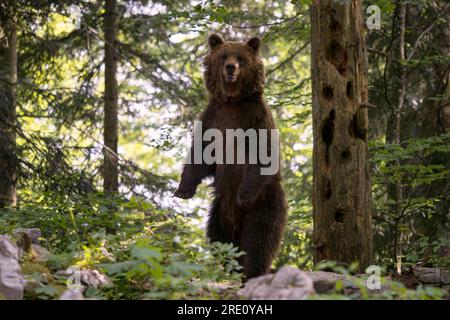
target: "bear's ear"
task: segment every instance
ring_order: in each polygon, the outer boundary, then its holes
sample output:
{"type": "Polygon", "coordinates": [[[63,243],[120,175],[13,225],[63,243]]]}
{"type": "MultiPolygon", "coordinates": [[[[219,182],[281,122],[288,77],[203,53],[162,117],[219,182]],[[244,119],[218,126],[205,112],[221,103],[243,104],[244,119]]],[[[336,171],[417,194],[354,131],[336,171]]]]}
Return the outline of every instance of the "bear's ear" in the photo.
{"type": "Polygon", "coordinates": [[[258,37],[254,37],[247,41],[247,45],[251,47],[255,53],[259,51],[261,44],[261,39],[258,37]]]}
{"type": "Polygon", "coordinates": [[[215,48],[219,45],[224,43],[224,41],[220,35],[216,34],[211,34],[208,39],[208,43],[211,50],[215,48]]]}

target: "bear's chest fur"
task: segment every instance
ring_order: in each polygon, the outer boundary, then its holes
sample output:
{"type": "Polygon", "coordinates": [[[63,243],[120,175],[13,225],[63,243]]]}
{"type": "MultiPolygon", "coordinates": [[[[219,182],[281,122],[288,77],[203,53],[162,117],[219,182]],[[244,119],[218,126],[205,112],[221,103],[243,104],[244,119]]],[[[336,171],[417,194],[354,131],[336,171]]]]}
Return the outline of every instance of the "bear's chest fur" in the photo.
{"type": "MultiPolygon", "coordinates": [[[[226,194],[234,198],[236,194],[242,178],[244,167],[244,165],[236,163],[237,146],[236,142],[233,147],[235,158],[233,164],[226,163],[227,155],[227,135],[226,133],[227,129],[240,129],[247,130],[251,124],[245,115],[247,113],[239,108],[239,106],[233,105],[219,105],[216,109],[216,113],[210,127],[221,131],[223,139],[223,156],[224,164],[216,164],[215,181],[216,192],[219,194],[226,194]]],[[[248,153],[248,149],[246,147],[246,153],[248,153]]]]}
{"type": "MultiPolygon", "coordinates": [[[[215,193],[220,197],[220,200],[223,204],[222,209],[226,210],[229,217],[233,217],[233,212],[238,209],[235,206],[239,187],[244,177],[244,173],[246,165],[237,163],[237,153],[238,145],[235,139],[232,149],[234,150],[234,159],[233,163],[227,163],[227,154],[231,151],[227,146],[227,129],[241,129],[245,132],[249,129],[254,129],[257,136],[258,134],[258,129],[272,129],[271,121],[265,121],[265,119],[271,119],[270,112],[265,104],[260,102],[258,103],[247,103],[223,105],[219,104],[215,105],[213,117],[210,128],[218,129],[222,133],[223,141],[223,164],[216,164],[214,180],[215,193]]],[[[247,159],[250,150],[247,138],[245,144],[245,154],[247,159]]],[[[257,145],[250,151],[257,152],[257,145]]]]}

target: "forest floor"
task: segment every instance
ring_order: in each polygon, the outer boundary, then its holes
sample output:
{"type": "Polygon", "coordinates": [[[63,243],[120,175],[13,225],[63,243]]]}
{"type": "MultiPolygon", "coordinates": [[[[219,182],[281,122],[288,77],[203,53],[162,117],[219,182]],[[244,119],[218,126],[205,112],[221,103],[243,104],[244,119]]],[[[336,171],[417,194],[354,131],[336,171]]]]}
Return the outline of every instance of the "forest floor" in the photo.
{"type": "MultiPolygon", "coordinates": [[[[243,284],[239,275],[232,270],[238,269],[236,263],[236,249],[225,245],[214,249],[224,257],[218,259],[225,262],[229,269],[221,272],[203,275],[199,266],[189,263],[177,261],[171,262],[161,260],[162,256],[155,248],[144,244],[132,247],[126,259],[118,252],[111,253],[105,248],[85,251],[82,261],[93,259],[99,254],[108,258],[111,263],[77,264],[62,268],[61,258],[65,253],[56,255],[42,245],[41,231],[36,228],[20,228],[14,230],[11,235],[0,235],[0,276],[6,273],[7,277],[0,277],[0,298],[13,299],[205,299],[233,300],[238,299],[357,299],[450,299],[450,272],[442,268],[422,267],[411,268],[401,275],[394,274],[388,277],[379,277],[379,288],[369,289],[369,275],[365,274],[356,275],[343,269],[326,271],[303,271],[291,266],[285,266],[267,275],[254,278],[243,284]],[[3,279],[7,279],[8,283],[2,283],[3,279]]],[[[211,269],[217,269],[217,265],[213,265],[211,269]]]]}

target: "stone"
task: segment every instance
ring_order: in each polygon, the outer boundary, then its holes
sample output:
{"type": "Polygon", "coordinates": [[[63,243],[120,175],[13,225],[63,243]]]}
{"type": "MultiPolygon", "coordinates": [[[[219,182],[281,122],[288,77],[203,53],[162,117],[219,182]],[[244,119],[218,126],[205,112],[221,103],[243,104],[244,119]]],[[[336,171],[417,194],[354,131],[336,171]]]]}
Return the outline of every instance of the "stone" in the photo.
{"type": "Polygon", "coordinates": [[[274,274],[270,274],[250,279],[246,284],[245,287],[238,292],[238,296],[253,300],[260,300],[264,299],[273,300],[302,300],[306,299],[311,295],[315,293],[313,286],[313,282],[306,273],[291,266],[285,266],[274,274]]]}
{"type": "Polygon", "coordinates": [[[69,289],[71,290],[67,290],[60,296],[59,300],[85,300],[83,295],[82,293],[82,289],[69,289]]]}
{"type": "Polygon", "coordinates": [[[450,285],[450,271],[439,268],[420,267],[416,266],[417,267],[413,267],[413,272],[416,278],[420,281],[424,283],[431,284],[437,284],[450,285]]]}
{"type": "Polygon", "coordinates": [[[81,270],[81,282],[88,286],[89,287],[97,288],[106,287],[110,285],[111,284],[111,280],[105,275],[101,273],[97,270],[81,270]]]}
{"type": "Polygon", "coordinates": [[[324,294],[331,293],[335,291],[337,281],[341,281],[343,293],[347,295],[354,294],[359,294],[360,288],[356,285],[358,282],[361,287],[361,281],[363,281],[364,285],[368,291],[369,294],[374,295],[378,295],[392,288],[392,282],[390,278],[386,277],[380,278],[380,289],[368,289],[366,285],[368,274],[350,275],[340,274],[332,272],[318,271],[311,271],[305,273],[312,279],[316,293],[320,294],[324,294]]]}
{"type": "Polygon", "coordinates": [[[341,281],[348,284],[348,276],[331,272],[319,271],[315,271],[313,272],[306,272],[307,276],[310,277],[314,284],[314,288],[317,293],[321,294],[330,292],[334,290],[336,285],[336,281],[341,281]]]}
{"type": "MultiPolygon", "coordinates": [[[[107,287],[111,285],[111,281],[109,277],[102,273],[97,270],[78,270],[79,274],[74,276],[75,280],[78,276],[81,282],[80,284],[88,287],[99,288],[107,287]]],[[[66,270],[63,270],[56,272],[55,276],[59,276],[68,277],[73,276],[73,272],[69,272],[66,270]]]]}
{"type": "Polygon", "coordinates": [[[39,245],[40,243],[39,239],[42,235],[41,230],[37,228],[17,228],[12,231],[12,234],[17,237],[24,233],[28,236],[32,243],[35,244],[39,245]]]}
{"type": "Polygon", "coordinates": [[[37,262],[46,262],[49,258],[51,255],[51,254],[47,248],[46,250],[46,248],[36,244],[32,244],[31,248],[32,246],[33,257],[34,255],[33,260],[37,262]]]}
{"type": "Polygon", "coordinates": [[[13,258],[17,260],[19,255],[19,253],[18,249],[13,243],[8,236],[4,235],[0,235],[0,255],[1,253],[3,257],[13,258]]]}
{"type": "Polygon", "coordinates": [[[13,230],[13,232],[17,238],[17,245],[19,249],[19,256],[21,260],[32,260],[36,262],[46,262],[50,256],[50,252],[39,244],[40,230],[36,228],[31,229],[20,228],[13,230]]]}
{"type": "Polygon", "coordinates": [[[19,252],[17,248],[8,236],[4,235],[0,235],[0,293],[5,299],[14,300],[23,300],[23,294],[25,281],[21,273],[21,269],[19,263],[19,252]]]}

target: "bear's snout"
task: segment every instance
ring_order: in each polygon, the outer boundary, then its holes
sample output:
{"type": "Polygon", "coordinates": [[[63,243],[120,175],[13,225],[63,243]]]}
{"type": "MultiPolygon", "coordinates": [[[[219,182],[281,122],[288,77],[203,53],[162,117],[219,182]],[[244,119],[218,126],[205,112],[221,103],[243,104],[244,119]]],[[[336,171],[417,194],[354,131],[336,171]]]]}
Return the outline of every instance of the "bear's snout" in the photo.
{"type": "Polygon", "coordinates": [[[237,60],[234,59],[230,59],[224,63],[223,74],[225,81],[225,82],[232,83],[236,81],[238,77],[239,73],[239,64],[237,60]]]}
{"type": "Polygon", "coordinates": [[[226,69],[228,74],[230,74],[234,73],[234,72],[236,68],[235,64],[228,64],[227,66],[226,64],[226,69]]]}

